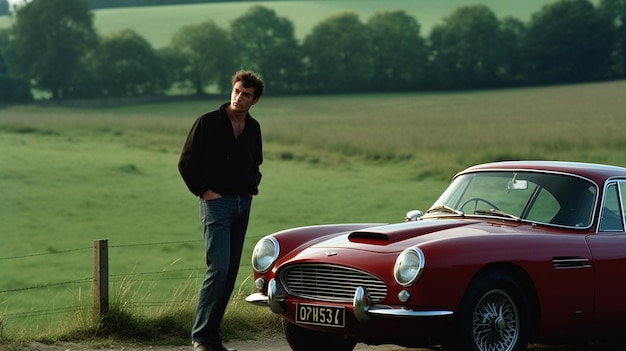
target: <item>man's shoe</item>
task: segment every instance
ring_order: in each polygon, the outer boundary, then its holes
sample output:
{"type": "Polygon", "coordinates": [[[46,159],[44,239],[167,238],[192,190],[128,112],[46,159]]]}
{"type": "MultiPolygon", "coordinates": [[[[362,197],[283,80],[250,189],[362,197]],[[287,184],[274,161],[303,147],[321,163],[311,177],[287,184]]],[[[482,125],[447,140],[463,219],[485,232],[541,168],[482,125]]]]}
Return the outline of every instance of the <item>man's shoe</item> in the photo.
{"type": "Polygon", "coordinates": [[[192,342],[193,350],[196,351],[238,351],[235,349],[227,348],[220,344],[221,345],[213,346],[205,345],[199,342],[195,341],[192,342]]]}

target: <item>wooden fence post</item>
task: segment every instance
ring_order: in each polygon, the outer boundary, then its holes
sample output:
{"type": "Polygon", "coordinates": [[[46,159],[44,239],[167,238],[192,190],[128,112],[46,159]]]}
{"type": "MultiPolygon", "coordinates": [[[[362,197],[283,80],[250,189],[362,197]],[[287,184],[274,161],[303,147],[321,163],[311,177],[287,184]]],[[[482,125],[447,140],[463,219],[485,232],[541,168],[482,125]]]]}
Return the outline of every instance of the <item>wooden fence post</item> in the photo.
{"type": "Polygon", "coordinates": [[[94,302],[93,307],[95,316],[101,320],[106,316],[109,310],[109,297],[108,266],[108,240],[95,240],[94,243],[93,292],[93,296],[94,302]]]}

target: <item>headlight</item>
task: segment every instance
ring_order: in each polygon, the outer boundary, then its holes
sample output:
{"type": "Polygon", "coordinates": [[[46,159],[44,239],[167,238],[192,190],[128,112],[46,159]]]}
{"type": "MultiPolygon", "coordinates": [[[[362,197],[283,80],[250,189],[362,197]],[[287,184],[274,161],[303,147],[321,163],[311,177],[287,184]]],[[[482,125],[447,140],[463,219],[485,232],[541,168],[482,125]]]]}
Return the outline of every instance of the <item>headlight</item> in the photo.
{"type": "Polygon", "coordinates": [[[254,270],[259,273],[264,273],[271,269],[275,262],[278,256],[279,252],[279,245],[276,239],[272,237],[263,237],[255,246],[252,255],[252,265],[254,270]]]}
{"type": "Polygon", "coordinates": [[[410,248],[403,251],[397,258],[394,268],[394,276],[399,285],[406,287],[414,284],[421,274],[424,266],[424,253],[418,248],[410,248]]]}

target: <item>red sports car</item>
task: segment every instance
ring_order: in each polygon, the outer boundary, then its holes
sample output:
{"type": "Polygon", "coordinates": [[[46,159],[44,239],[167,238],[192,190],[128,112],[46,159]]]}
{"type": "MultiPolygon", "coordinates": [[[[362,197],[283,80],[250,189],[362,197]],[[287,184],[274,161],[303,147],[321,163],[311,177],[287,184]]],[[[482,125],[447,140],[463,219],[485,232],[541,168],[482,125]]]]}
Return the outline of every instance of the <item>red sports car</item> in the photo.
{"type": "Polygon", "coordinates": [[[283,318],[286,338],[293,350],[352,350],[357,342],[369,344],[395,344],[410,347],[442,347],[446,350],[505,351],[524,350],[529,342],[575,342],[626,335],[626,237],[625,232],[626,168],[593,164],[562,162],[498,162],[471,167],[457,174],[450,185],[428,211],[410,211],[405,222],[390,224],[341,224],[304,227],[282,231],[262,238],[255,247],[252,259],[257,292],[247,298],[247,302],[267,306],[283,318]]]}

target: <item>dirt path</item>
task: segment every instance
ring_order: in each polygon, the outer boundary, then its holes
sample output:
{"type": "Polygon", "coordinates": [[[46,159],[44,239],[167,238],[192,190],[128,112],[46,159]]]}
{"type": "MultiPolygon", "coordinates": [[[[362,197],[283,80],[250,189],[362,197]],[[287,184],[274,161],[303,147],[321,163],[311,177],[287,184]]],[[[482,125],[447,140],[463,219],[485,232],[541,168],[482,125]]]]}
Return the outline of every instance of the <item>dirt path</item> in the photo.
{"type": "MultiPolygon", "coordinates": [[[[67,342],[50,345],[38,343],[31,343],[17,349],[20,351],[90,351],[115,350],[134,351],[191,351],[190,345],[170,346],[157,346],[135,343],[137,344],[125,344],[117,343],[109,344],[101,342],[83,343],[67,342]]],[[[228,347],[235,348],[239,351],[292,351],[282,335],[274,335],[256,340],[233,340],[226,343],[228,347]]],[[[416,351],[427,350],[423,349],[409,349],[391,345],[375,346],[370,346],[362,344],[358,344],[354,351],[404,351],[409,350],[416,351]]]]}
{"type": "MultiPolygon", "coordinates": [[[[84,342],[86,343],[68,342],[64,342],[51,345],[36,343],[30,343],[21,347],[6,349],[13,351],[92,351],[114,350],[135,351],[191,351],[190,345],[166,346],[157,346],[137,343],[133,344],[129,343],[84,342]]],[[[253,340],[232,340],[226,344],[228,347],[235,348],[239,351],[291,351],[285,340],[283,335],[278,334],[253,340]]],[[[358,344],[354,351],[429,351],[426,349],[411,349],[392,345],[370,346],[363,344],[358,344]]],[[[590,349],[585,348],[581,348],[558,346],[543,346],[533,345],[527,350],[536,351],[587,351],[590,349]]],[[[5,350],[1,344],[0,350],[5,350]]]]}

